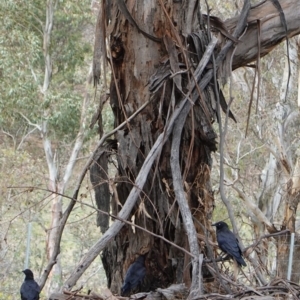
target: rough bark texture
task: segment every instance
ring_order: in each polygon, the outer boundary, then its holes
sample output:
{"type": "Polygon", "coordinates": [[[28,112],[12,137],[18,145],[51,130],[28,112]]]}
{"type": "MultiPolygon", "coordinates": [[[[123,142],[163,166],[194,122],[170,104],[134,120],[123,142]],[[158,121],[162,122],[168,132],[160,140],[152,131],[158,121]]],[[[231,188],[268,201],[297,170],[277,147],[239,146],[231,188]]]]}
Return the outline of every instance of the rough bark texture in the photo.
{"type": "Polygon", "coordinates": [[[93,188],[95,192],[95,196],[97,207],[99,210],[97,214],[97,224],[100,228],[102,233],[106,231],[109,226],[109,218],[108,214],[103,214],[101,211],[108,213],[110,212],[110,195],[108,181],[108,154],[102,149],[101,153],[96,161],[94,161],[90,169],[90,178],[93,188]]]}
{"type": "Polygon", "coordinates": [[[97,215],[97,226],[99,226],[102,233],[104,234],[107,230],[109,226],[109,216],[111,204],[110,198],[112,197],[110,195],[108,167],[109,162],[109,158],[112,154],[117,149],[116,140],[107,140],[106,143],[98,148],[93,158],[93,162],[90,167],[90,178],[93,188],[95,192],[95,198],[98,210],[97,215]]]}
{"type": "MultiPolygon", "coordinates": [[[[137,29],[128,23],[116,8],[112,8],[111,42],[110,47],[113,59],[113,73],[111,84],[111,103],[116,119],[116,126],[122,122],[146,101],[150,99],[149,80],[159,69],[170,55],[171,69],[174,65],[175,71],[179,71],[179,63],[184,61],[182,53],[178,55],[175,42],[176,37],[170,24],[157,1],[146,1],[127,1],[127,6],[134,19],[147,33],[164,39],[163,43],[157,43],[137,33],[137,29]]],[[[142,231],[126,225],[103,253],[102,258],[108,278],[108,284],[111,290],[118,293],[126,271],[135,258],[135,254],[149,252],[146,262],[147,273],[143,288],[144,292],[159,287],[165,287],[176,282],[180,283],[184,278],[188,285],[190,281],[190,269],[188,265],[190,258],[177,249],[142,231]]],[[[124,130],[120,130],[116,136],[119,143],[118,156],[117,198],[123,203],[126,199],[143,162],[164,125],[168,122],[167,116],[182,96],[179,92],[179,88],[186,90],[187,76],[179,77],[175,80],[166,82],[155,94],[152,103],[124,130]]],[[[210,227],[206,223],[210,218],[213,208],[213,199],[209,181],[210,168],[211,164],[210,151],[216,149],[215,142],[216,136],[211,128],[211,121],[216,117],[210,103],[206,104],[208,111],[206,115],[198,102],[188,119],[182,136],[183,140],[181,148],[181,166],[185,182],[186,196],[196,223],[198,232],[204,234],[204,227],[210,227]],[[208,131],[212,136],[206,136],[208,131]]],[[[135,223],[154,233],[162,235],[179,246],[187,248],[185,233],[172,187],[172,175],[170,167],[170,151],[171,141],[167,141],[156,166],[152,168],[138,203],[131,214],[135,223]]],[[[174,3],[170,12],[171,7],[167,7],[167,11],[171,13],[171,18],[179,27],[184,20],[181,3],[174,3]]],[[[113,214],[117,214],[119,208],[116,204],[113,214]]],[[[198,59],[195,53],[194,60],[198,59]]]]}
{"type": "MultiPolygon", "coordinates": [[[[188,84],[192,81],[186,69],[193,69],[201,57],[208,42],[206,33],[200,30],[199,23],[197,1],[177,1],[165,3],[170,22],[160,4],[153,0],[128,0],[126,5],[134,20],[144,32],[161,39],[160,44],[144,36],[119,10],[115,0],[110,9],[111,21],[109,28],[112,77],[110,89],[110,99],[115,118],[116,127],[152,97],[152,101],[124,130],[119,130],[115,136],[118,142],[117,158],[118,162],[118,174],[116,178],[117,187],[113,197],[112,213],[116,215],[126,200],[145,158],[168,120],[169,116],[188,89],[188,84]],[[167,80],[161,80],[179,71],[183,73],[167,80]],[[187,48],[187,52],[183,51],[183,47],[187,48]]],[[[214,203],[213,194],[210,184],[211,152],[216,149],[216,135],[212,128],[212,122],[216,120],[216,89],[211,83],[205,91],[201,91],[199,99],[194,106],[188,117],[181,137],[180,156],[181,171],[187,200],[192,214],[197,233],[204,236],[209,228],[214,203]]],[[[138,254],[148,253],[146,261],[147,274],[141,290],[146,291],[176,283],[184,282],[188,287],[191,281],[190,257],[177,248],[133,226],[125,225],[114,239],[108,245],[102,253],[102,259],[108,280],[108,285],[113,293],[119,293],[126,271],[138,254]]],[[[172,140],[168,140],[163,148],[159,159],[150,172],[139,199],[131,214],[131,221],[153,233],[160,235],[181,247],[188,248],[188,243],[174,193],[170,163],[171,144],[172,140]]],[[[261,56],[265,55],[284,38],[285,34],[277,11],[270,1],[265,1],[260,7],[254,8],[248,20],[252,21],[261,18],[261,56]],[[277,31],[270,38],[271,27],[277,31]]],[[[243,66],[257,58],[257,22],[250,22],[246,33],[238,44],[233,60],[233,68],[243,66]]],[[[294,14],[299,6],[298,0],[280,1],[287,13],[288,25],[288,35],[292,36],[300,32],[299,17],[294,14]]],[[[231,29],[236,27],[237,17],[225,23],[231,29]]],[[[209,277],[210,273],[203,268],[204,277],[209,277]]],[[[199,244],[205,253],[204,243],[199,244]]]]}

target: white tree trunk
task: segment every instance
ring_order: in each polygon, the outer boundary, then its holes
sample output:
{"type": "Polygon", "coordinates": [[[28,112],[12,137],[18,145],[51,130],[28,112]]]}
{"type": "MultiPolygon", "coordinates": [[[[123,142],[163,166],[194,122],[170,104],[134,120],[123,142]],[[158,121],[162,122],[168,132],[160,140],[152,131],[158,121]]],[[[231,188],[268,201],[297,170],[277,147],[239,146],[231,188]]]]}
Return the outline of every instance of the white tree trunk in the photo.
{"type": "MultiPolygon", "coordinates": [[[[58,177],[58,170],[56,162],[55,155],[53,154],[51,142],[47,135],[47,119],[50,111],[44,111],[44,120],[42,123],[41,133],[43,144],[45,154],[49,172],[49,178],[48,189],[53,192],[52,196],[51,213],[51,225],[47,232],[47,257],[48,261],[51,259],[55,245],[55,242],[57,234],[57,230],[62,213],[62,198],[56,194],[59,190],[58,177]]],[[[43,47],[45,65],[44,82],[41,91],[45,101],[51,80],[52,72],[52,64],[50,52],[50,45],[52,30],[53,29],[54,15],[56,5],[56,1],[48,0],[46,6],[46,19],[44,28],[43,47]]],[[[49,276],[49,279],[47,287],[47,292],[50,293],[58,289],[62,280],[62,273],[60,259],[58,256],[56,262],[49,276]]]]}
{"type": "MultiPolygon", "coordinates": [[[[80,126],[66,169],[59,172],[59,166],[57,163],[56,155],[52,150],[51,140],[47,137],[47,118],[50,112],[48,111],[44,111],[44,120],[41,127],[39,127],[42,137],[44,150],[49,172],[49,180],[48,189],[53,192],[52,196],[51,213],[51,224],[47,234],[47,257],[48,261],[55,259],[56,262],[49,275],[47,287],[47,291],[48,295],[59,290],[62,284],[62,270],[60,256],[53,257],[55,253],[55,247],[58,242],[59,229],[62,216],[62,197],[73,170],[79,153],[82,147],[86,132],[86,112],[89,100],[89,95],[87,91],[82,103],[80,126]],[[58,177],[58,173],[63,174],[62,181],[58,177]]],[[[51,82],[52,70],[52,64],[50,52],[50,43],[54,19],[54,14],[57,1],[48,0],[46,10],[46,21],[44,29],[44,41],[43,45],[45,64],[45,73],[43,86],[41,90],[45,100],[51,82]]]]}
{"type": "Polygon", "coordinates": [[[290,79],[288,83],[289,66],[286,57],[285,66],[280,91],[280,97],[278,102],[274,111],[274,127],[275,132],[269,132],[273,135],[269,138],[270,155],[265,167],[261,174],[262,186],[262,191],[260,197],[265,208],[269,208],[268,217],[272,223],[273,221],[282,222],[283,212],[278,209],[285,207],[280,206],[281,200],[286,190],[286,185],[292,176],[293,164],[292,154],[290,151],[290,140],[289,131],[287,130],[288,126],[297,114],[292,112],[291,105],[293,104],[294,98],[290,91],[293,90],[293,87],[297,78],[297,72],[298,50],[296,46],[295,39],[289,41],[289,50],[291,73],[290,79]]]}

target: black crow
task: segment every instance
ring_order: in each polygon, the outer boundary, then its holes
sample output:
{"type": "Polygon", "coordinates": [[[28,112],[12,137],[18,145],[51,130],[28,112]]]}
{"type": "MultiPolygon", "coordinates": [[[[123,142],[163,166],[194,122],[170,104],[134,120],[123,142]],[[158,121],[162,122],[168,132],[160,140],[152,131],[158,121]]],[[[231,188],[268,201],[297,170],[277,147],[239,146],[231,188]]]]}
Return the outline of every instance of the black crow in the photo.
{"type": "Polygon", "coordinates": [[[246,266],[246,264],[242,256],[242,252],[241,250],[237,239],[233,232],[230,231],[228,226],[225,222],[221,221],[214,224],[212,224],[212,226],[216,226],[216,231],[217,241],[219,246],[222,251],[231,257],[237,262],[239,266],[246,266]]]}
{"type": "Polygon", "coordinates": [[[22,271],[25,275],[25,279],[21,287],[20,291],[22,300],[38,300],[39,298],[40,288],[36,281],[35,282],[34,277],[32,272],[30,269],[26,269],[22,271]]]}
{"type": "Polygon", "coordinates": [[[146,255],[140,255],[133,264],[131,264],[126,273],[124,282],[121,288],[121,296],[127,295],[129,293],[135,288],[139,286],[142,282],[144,278],[146,273],[145,260],[146,255]]]}

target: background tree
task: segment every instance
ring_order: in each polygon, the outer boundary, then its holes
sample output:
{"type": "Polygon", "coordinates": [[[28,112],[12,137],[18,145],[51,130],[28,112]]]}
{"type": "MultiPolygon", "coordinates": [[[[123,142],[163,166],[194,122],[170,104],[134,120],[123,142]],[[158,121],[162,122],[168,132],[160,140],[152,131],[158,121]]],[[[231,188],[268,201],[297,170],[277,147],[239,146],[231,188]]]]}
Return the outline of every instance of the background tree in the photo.
{"type": "MultiPolygon", "coordinates": [[[[62,2],[54,1],[29,1],[25,3],[19,3],[15,1],[4,1],[0,6],[2,38],[0,43],[1,59],[1,95],[0,104],[1,116],[0,120],[1,134],[1,169],[6,180],[3,184],[1,206],[1,215],[3,224],[1,232],[1,258],[9,262],[11,258],[10,251],[15,250],[16,254],[21,254],[12,265],[3,266],[3,276],[22,270],[24,265],[27,223],[33,223],[31,253],[35,260],[29,259],[37,279],[43,273],[46,262],[50,262],[54,268],[54,276],[48,281],[49,292],[59,288],[62,282],[62,268],[59,257],[52,258],[53,248],[59,244],[56,229],[62,214],[63,203],[61,194],[68,193],[68,185],[77,163],[84,143],[93,135],[87,123],[96,104],[93,104],[89,82],[91,78],[90,73],[91,42],[95,17],[89,1],[62,2]],[[17,227],[24,238],[16,243],[12,241],[17,227]],[[48,207],[49,197],[52,198],[52,208],[48,207]],[[46,248],[44,233],[48,235],[46,248]],[[34,188],[44,188],[38,191],[34,188]],[[16,190],[22,186],[26,188],[16,190]]],[[[80,234],[76,224],[85,214],[89,215],[91,209],[83,209],[82,213],[74,215],[71,222],[75,222],[72,230],[66,230],[67,235],[71,233],[68,252],[74,251],[72,257],[79,256],[83,249],[72,250],[74,240],[87,241],[80,234]]],[[[3,290],[11,290],[7,286],[3,281],[3,290]]],[[[59,248],[66,250],[64,243],[59,248]]],[[[4,293],[4,298],[9,297],[4,293]]]]}
{"type": "MultiPolygon", "coordinates": [[[[297,89],[294,88],[298,75],[297,67],[298,63],[298,43],[298,36],[290,40],[289,48],[291,67],[291,74],[289,82],[288,92],[286,98],[287,81],[289,70],[287,59],[283,54],[285,50],[283,46],[276,50],[273,57],[280,58],[283,72],[276,74],[275,70],[269,70],[272,74],[272,81],[267,81],[262,75],[260,79],[260,94],[254,114],[255,118],[255,124],[251,125],[248,135],[249,142],[242,146],[243,136],[238,144],[238,148],[231,153],[227,152],[226,159],[229,165],[237,169],[228,168],[226,181],[243,201],[249,210],[248,216],[250,219],[257,239],[265,233],[267,227],[269,232],[288,229],[294,233],[296,229],[297,208],[293,207],[298,203],[297,196],[298,164],[297,144],[298,139],[297,126],[297,89]],[[260,211],[260,216],[251,207],[254,203],[260,211]],[[246,177],[251,179],[252,183],[244,184],[246,177]],[[280,85],[280,89],[273,88],[280,85]],[[271,229],[273,224],[275,228],[271,229]]],[[[290,233],[276,238],[277,254],[277,266],[270,267],[272,273],[276,272],[278,276],[285,277],[287,273],[287,256],[290,240],[290,233]]],[[[272,265],[273,259],[267,258],[268,243],[262,243],[260,257],[265,257],[265,263],[272,265]]],[[[261,74],[266,74],[270,68],[271,58],[266,57],[261,63],[261,74]]],[[[251,82],[249,84],[249,77],[253,80],[251,72],[245,70],[245,77],[244,88],[252,90],[251,82]]],[[[298,246],[295,250],[294,269],[297,269],[298,246]]],[[[292,278],[294,282],[299,282],[298,273],[294,272],[292,278]]],[[[241,135],[235,130],[236,136],[241,135]]],[[[239,86],[244,80],[239,80],[239,86]]]]}

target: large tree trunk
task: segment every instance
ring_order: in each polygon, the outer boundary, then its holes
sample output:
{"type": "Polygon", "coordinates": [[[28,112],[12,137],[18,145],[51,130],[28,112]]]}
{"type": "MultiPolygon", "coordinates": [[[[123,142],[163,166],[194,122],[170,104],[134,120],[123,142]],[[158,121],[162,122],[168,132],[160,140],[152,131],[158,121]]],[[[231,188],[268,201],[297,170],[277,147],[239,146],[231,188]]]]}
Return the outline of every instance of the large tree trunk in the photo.
{"type": "MultiPolygon", "coordinates": [[[[177,38],[174,29],[183,28],[186,21],[181,3],[173,3],[171,19],[176,20],[177,28],[173,28],[157,1],[146,1],[128,1],[127,6],[132,16],[145,32],[164,39],[160,43],[153,41],[137,32],[137,28],[133,27],[118,10],[116,6],[112,8],[112,27],[110,47],[113,59],[113,72],[110,91],[111,103],[116,119],[116,126],[120,124],[138,108],[150,99],[149,82],[152,75],[162,69],[163,63],[165,69],[170,69],[169,56],[172,68],[178,67],[180,61],[184,63],[184,56],[177,51],[175,42],[177,38]]],[[[108,279],[108,284],[112,291],[118,294],[127,269],[138,254],[149,252],[146,259],[147,273],[143,290],[153,290],[158,287],[166,287],[173,283],[180,283],[184,280],[186,284],[190,285],[190,270],[189,266],[190,258],[181,251],[146,232],[128,225],[126,225],[104,251],[102,257],[108,279]]],[[[155,93],[152,102],[123,130],[119,130],[116,135],[119,145],[117,155],[118,160],[117,191],[113,200],[119,199],[121,205],[127,198],[139,171],[154,142],[168,121],[168,116],[182,97],[179,88],[186,92],[188,79],[187,74],[168,81],[155,93]]],[[[204,228],[209,228],[209,222],[213,209],[213,198],[209,180],[211,164],[210,152],[216,149],[214,133],[211,124],[215,117],[208,94],[203,97],[207,111],[206,115],[198,101],[188,117],[182,137],[181,152],[181,169],[184,176],[184,182],[187,200],[194,218],[198,233],[204,234],[204,228]]],[[[140,197],[131,214],[130,218],[134,223],[152,232],[163,236],[180,247],[187,248],[187,238],[174,194],[170,164],[171,138],[165,145],[157,162],[152,168],[140,197]]],[[[192,24],[193,29],[207,41],[206,34],[192,24]]],[[[119,206],[115,206],[114,215],[118,214],[119,206]]],[[[195,52],[194,63],[199,61],[195,52]]]]}
{"type": "MultiPolygon", "coordinates": [[[[174,72],[180,71],[179,63],[186,64],[197,63],[201,57],[197,51],[197,42],[208,38],[201,29],[195,12],[200,8],[192,1],[186,5],[179,2],[173,3],[172,7],[165,7],[175,26],[171,25],[161,6],[154,1],[147,1],[128,1],[127,6],[132,17],[143,30],[152,35],[163,39],[161,43],[154,42],[140,33],[119,11],[116,5],[112,10],[111,41],[110,48],[112,55],[113,73],[111,83],[111,103],[116,119],[116,126],[121,123],[146,101],[151,97],[150,92],[153,74],[158,74],[163,63],[167,66],[166,57],[170,60],[170,68],[174,72]],[[181,36],[181,42],[196,54],[190,55],[186,62],[186,54],[177,52],[180,43],[177,36],[178,32],[184,33],[185,37],[181,36]],[[199,40],[195,36],[187,38],[193,32],[197,32],[199,40]]],[[[202,98],[202,103],[198,101],[187,118],[182,136],[181,150],[181,168],[187,200],[194,218],[194,223],[198,233],[204,235],[204,228],[210,229],[209,221],[213,210],[214,201],[210,185],[211,151],[215,150],[215,135],[211,125],[216,118],[215,101],[210,98],[214,91],[210,86],[202,98]]],[[[104,251],[102,257],[108,278],[108,284],[112,291],[118,293],[126,271],[137,255],[149,252],[146,262],[148,271],[143,289],[148,290],[184,281],[189,287],[191,282],[189,267],[190,257],[186,256],[183,252],[139,229],[126,225],[104,251]]],[[[119,141],[118,156],[117,194],[113,195],[122,205],[127,198],[138,173],[155,140],[168,121],[167,116],[182,97],[180,89],[187,93],[188,76],[183,75],[168,81],[157,91],[150,105],[131,123],[123,130],[118,131],[115,138],[119,141]]],[[[155,166],[153,166],[138,202],[131,213],[131,221],[153,233],[162,235],[170,241],[184,248],[189,246],[174,193],[170,156],[172,141],[167,141],[155,166]]],[[[243,64],[256,58],[257,31],[258,23],[251,21],[262,15],[261,30],[265,29],[261,41],[268,42],[272,39],[283,39],[285,35],[270,36],[270,30],[283,28],[280,19],[266,18],[277,11],[270,1],[257,8],[249,17],[250,27],[235,53],[234,68],[241,65],[240,53],[244,54],[251,44],[251,52],[247,51],[247,59],[243,54],[243,64]]],[[[261,56],[267,54],[273,46],[264,47],[261,56]]],[[[119,208],[116,204],[113,214],[117,216],[119,208]]],[[[288,3],[283,3],[283,8],[289,8],[288,3]]]]}
{"type": "MultiPolygon", "coordinates": [[[[226,109],[222,94],[212,80],[205,89],[189,89],[194,82],[193,73],[201,58],[209,41],[206,31],[200,26],[201,16],[197,0],[167,2],[154,0],[125,1],[134,23],[124,8],[124,2],[120,0],[113,3],[109,10],[111,22],[108,27],[110,39],[110,64],[112,68],[112,76],[110,90],[110,99],[115,118],[116,127],[124,121],[147,102],[151,100],[150,104],[138,115],[115,134],[118,144],[117,156],[118,164],[118,173],[115,180],[116,186],[112,200],[113,214],[130,219],[133,224],[123,226],[120,221],[116,221],[80,262],[64,286],[70,288],[104,247],[102,259],[106,272],[110,289],[115,293],[120,293],[120,288],[126,271],[137,255],[147,253],[146,264],[147,272],[145,281],[141,289],[145,291],[167,286],[172,283],[184,282],[188,287],[192,283],[191,272],[191,255],[180,248],[189,249],[191,242],[186,229],[187,224],[179,210],[178,200],[173,179],[177,175],[182,176],[182,184],[199,239],[207,234],[211,229],[210,224],[214,204],[213,193],[210,186],[211,152],[216,149],[216,135],[212,128],[212,123],[220,117],[218,101],[226,109]],[[181,105],[180,101],[186,98],[191,102],[197,99],[184,122],[184,128],[181,135],[180,160],[181,174],[175,174],[171,157],[172,141],[171,137],[164,142],[164,146],[148,174],[140,173],[146,157],[149,166],[149,153],[153,154],[163,131],[169,137],[168,125],[172,114],[181,105]],[[133,199],[138,193],[139,199],[131,210],[133,199]],[[160,39],[154,41],[150,36],[160,39]],[[134,27],[135,21],[140,28],[134,27]],[[137,191],[141,186],[143,191],[137,191]],[[141,226],[143,230],[133,225],[141,226]]],[[[254,9],[250,14],[250,20],[255,20],[257,13],[261,19],[261,37],[270,33],[270,19],[279,31],[270,41],[263,40],[260,55],[265,55],[286,36],[277,11],[270,1],[265,1],[258,10],[254,9]]],[[[244,35],[237,47],[233,60],[233,68],[240,67],[257,58],[257,27],[255,22],[244,35]]],[[[287,12],[288,26],[287,34],[291,36],[300,32],[300,22],[294,13],[299,7],[298,0],[280,1],[287,12]]],[[[238,17],[225,23],[231,28],[236,28],[238,17]]],[[[206,253],[205,243],[199,241],[200,251],[206,253]]],[[[210,272],[203,268],[203,278],[210,277],[210,272]]],[[[207,68],[212,79],[212,59],[207,68]]],[[[176,120],[175,127],[182,122],[181,115],[176,120]]]]}

